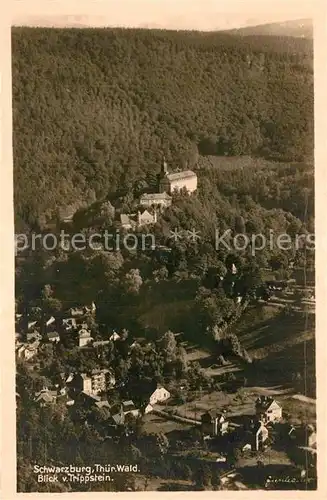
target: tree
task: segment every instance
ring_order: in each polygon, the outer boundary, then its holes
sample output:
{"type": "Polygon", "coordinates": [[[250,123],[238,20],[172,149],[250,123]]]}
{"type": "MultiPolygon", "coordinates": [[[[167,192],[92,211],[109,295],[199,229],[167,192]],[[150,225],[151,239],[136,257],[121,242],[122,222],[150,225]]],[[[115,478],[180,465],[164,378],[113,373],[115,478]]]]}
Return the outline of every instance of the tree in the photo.
{"type": "Polygon", "coordinates": [[[288,266],[288,260],[286,255],[284,254],[286,253],[279,253],[279,254],[272,256],[269,263],[270,263],[271,269],[274,271],[276,271],[284,269],[288,266]]]}
{"type": "Polygon", "coordinates": [[[193,479],[195,483],[197,489],[202,490],[206,488],[207,488],[208,490],[211,485],[211,480],[212,476],[209,467],[208,467],[204,465],[200,465],[196,470],[194,473],[194,475],[193,479]]]}
{"type": "Polygon", "coordinates": [[[222,262],[218,262],[218,265],[214,266],[210,266],[207,271],[205,277],[203,281],[203,286],[210,289],[216,288],[221,284],[222,280],[225,275],[227,271],[225,266],[222,262]]]}
{"type": "Polygon", "coordinates": [[[246,231],[245,221],[243,217],[239,215],[238,214],[235,218],[235,232],[237,233],[244,234],[246,231]]]}
{"type": "Polygon", "coordinates": [[[177,349],[177,344],[174,333],[170,331],[167,331],[162,337],[160,342],[160,346],[163,354],[165,358],[168,363],[175,361],[177,353],[176,351],[177,349]]]}
{"type": "Polygon", "coordinates": [[[158,269],[154,271],[153,272],[153,276],[155,280],[156,281],[158,282],[162,280],[166,280],[168,277],[168,273],[169,275],[167,268],[164,266],[163,266],[158,269]]]}
{"type": "Polygon", "coordinates": [[[123,287],[127,294],[137,295],[138,294],[143,283],[143,280],[138,269],[131,269],[125,276],[123,282],[123,287]]]}
{"type": "Polygon", "coordinates": [[[169,446],[169,441],[167,437],[164,433],[160,432],[156,434],[155,435],[155,441],[159,451],[161,455],[163,455],[167,453],[169,446]]]}
{"type": "Polygon", "coordinates": [[[62,309],[62,302],[58,299],[51,297],[44,299],[43,304],[42,303],[44,312],[46,312],[50,314],[58,314],[62,309]]]}

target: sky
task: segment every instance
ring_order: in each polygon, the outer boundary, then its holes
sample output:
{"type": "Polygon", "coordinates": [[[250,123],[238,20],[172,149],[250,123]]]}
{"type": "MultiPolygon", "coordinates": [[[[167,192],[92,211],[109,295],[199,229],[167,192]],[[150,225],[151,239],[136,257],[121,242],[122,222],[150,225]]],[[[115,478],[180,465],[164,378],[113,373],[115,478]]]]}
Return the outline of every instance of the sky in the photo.
{"type": "Polygon", "coordinates": [[[16,25],[71,26],[77,25],[84,26],[112,26],[175,29],[216,30],[237,28],[243,26],[260,24],[312,17],[314,0],[202,0],[12,0],[12,7],[11,24],[16,25]]]}

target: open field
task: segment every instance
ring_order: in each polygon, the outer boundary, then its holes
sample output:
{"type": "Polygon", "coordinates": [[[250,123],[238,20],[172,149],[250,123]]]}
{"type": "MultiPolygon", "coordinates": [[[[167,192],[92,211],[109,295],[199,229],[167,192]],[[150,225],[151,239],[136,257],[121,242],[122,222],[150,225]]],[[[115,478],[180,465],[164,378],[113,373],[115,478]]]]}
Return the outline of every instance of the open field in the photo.
{"type": "MultiPolygon", "coordinates": [[[[314,402],[310,402],[300,401],[294,397],[291,391],[286,390],[279,387],[264,388],[260,387],[248,387],[239,389],[232,394],[216,391],[209,394],[201,395],[199,392],[195,397],[194,401],[188,402],[178,406],[167,404],[165,411],[174,411],[176,415],[187,418],[198,420],[205,411],[212,409],[219,411],[226,410],[227,416],[231,418],[237,423],[238,417],[254,415],[255,411],[255,400],[262,395],[267,395],[275,397],[281,404],[285,413],[290,415],[290,421],[293,423],[305,422],[310,423],[314,423],[316,418],[316,407],[314,402]]],[[[174,427],[182,424],[174,423],[174,427]]]]}
{"type": "Polygon", "coordinates": [[[152,413],[148,413],[144,418],[144,431],[148,433],[158,432],[158,427],[163,434],[168,434],[171,432],[182,430],[184,431],[190,428],[192,426],[163,418],[160,417],[152,413]]]}
{"type": "Polygon", "coordinates": [[[265,452],[253,455],[246,455],[246,454],[239,458],[237,464],[237,468],[239,469],[243,467],[256,467],[259,459],[265,466],[273,464],[293,465],[293,463],[288,456],[286,452],[270,448],[265,451],[265,452]]]}

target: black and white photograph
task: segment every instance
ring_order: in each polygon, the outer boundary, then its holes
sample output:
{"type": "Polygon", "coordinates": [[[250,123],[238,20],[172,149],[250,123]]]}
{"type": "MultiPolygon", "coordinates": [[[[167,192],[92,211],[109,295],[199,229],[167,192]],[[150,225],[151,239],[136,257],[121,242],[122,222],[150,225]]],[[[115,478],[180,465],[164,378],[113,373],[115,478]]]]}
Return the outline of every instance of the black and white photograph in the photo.
{"type": "Polygon", "coordinates": [[[263,490],[317,490],[316,350],[314,92],[314,24],[309,5],[289,1],[261,2],[158,0],[83,0],[73,9],[71,2],[16,0],[11,23],[11,58],[15,281],[14,341],[15,361],[17,493],[146,492],[263,490]]]}

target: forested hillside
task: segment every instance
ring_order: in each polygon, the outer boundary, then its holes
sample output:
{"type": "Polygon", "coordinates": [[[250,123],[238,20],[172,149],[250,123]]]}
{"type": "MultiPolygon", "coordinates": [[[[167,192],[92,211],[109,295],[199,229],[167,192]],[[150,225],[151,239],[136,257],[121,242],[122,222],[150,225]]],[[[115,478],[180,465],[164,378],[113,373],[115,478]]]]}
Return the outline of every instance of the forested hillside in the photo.
{"type": "Polygon", "coordinates": [[[253,26],[248,26],[241,28],[231,30],[227,31],[232,34],[236,34],[245,36],[254,35],[262,35],[285,36],[307,38],[313,38],[313,23],[311,19],[299,19],[297,20],[271,23],[269,24],[264,24],[253,26]]]}
{"type": "Polygon", "coordinates": [[[120,189],[151,185],[164,152],[172,168],[194,166],[198,159],[198,151],[202,155],[257,156],[282,161],[302,161],[313,154],[313,99],[312,42],[302,39],[263,37],[242,37],[209,33],[157,31],[153,30],[13,28],[13,72],[14,166],[16,225],[40,226],[61,207],[90,203],[120,189]]]}

